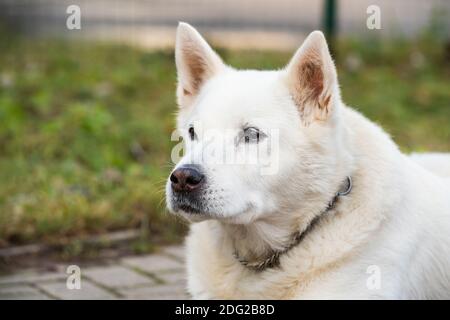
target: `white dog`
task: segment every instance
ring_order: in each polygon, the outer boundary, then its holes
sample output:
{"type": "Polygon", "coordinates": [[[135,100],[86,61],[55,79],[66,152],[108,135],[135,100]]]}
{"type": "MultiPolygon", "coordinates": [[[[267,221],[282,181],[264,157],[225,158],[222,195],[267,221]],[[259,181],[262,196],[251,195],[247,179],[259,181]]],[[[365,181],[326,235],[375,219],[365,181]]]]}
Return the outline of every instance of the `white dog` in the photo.
{"type": "Polygon", "coordinates": [[[410,157],[404,155],[382,129],[357,112],[344,105],[340,97],[336,71],[323,34],[317,31],[311,33],[286,67],[278,71],[237,70],[225,65],[195,29],[184,23],[179,24],[176,42],[176,63],[178,71],[177,95],[179,104],[178,127],[186,142],[186,153],[176,166],[167,183],[166,190],[168,209],[193,221],[187,243],[188,289],[194,298],[219,299],[407,299],[450,298],[450,179],[450,156],[441,154],[410,157]],[[225,149],[244,162],[217,162],[217,152],[211,152],[211,145],[215,151],[225,149]],[[273,164],[272,172],[263,172],[268,163],[273,164]]]}

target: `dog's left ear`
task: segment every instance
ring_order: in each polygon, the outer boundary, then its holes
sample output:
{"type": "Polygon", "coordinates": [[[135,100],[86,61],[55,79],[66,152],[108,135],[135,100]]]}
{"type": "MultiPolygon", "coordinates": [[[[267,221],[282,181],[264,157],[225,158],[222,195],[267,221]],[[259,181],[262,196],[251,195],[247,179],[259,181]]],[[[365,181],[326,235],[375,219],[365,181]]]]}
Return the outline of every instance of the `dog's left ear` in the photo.
{"type": "Polygon", "coordinates": [[[315,120],[324,121],[329,117],[333,108],[333,102],[338,94],[336,70],[332,59],[323,33],[319,31],[315,31],[310,34],[296,53],[286,68],[287,81],[292,97],[300,112],[303,124],[308,125],[315,120]]]}

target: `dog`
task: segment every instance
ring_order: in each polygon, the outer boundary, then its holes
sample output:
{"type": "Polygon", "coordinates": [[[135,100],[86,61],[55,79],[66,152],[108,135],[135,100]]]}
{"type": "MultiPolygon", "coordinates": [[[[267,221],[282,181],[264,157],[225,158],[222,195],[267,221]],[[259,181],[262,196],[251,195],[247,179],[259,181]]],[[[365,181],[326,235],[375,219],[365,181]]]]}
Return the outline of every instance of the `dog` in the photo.
{"type": "Polygon", "coordinates": [[[166,200],[169,211],[192,222],[186,241],[188,290],[194,299],[450,299],[450,154],[404,155],[380,127],[343,103],[340,96],[337,73],[323,33],[315,31],[310,34],[284,69],[273,71],[236,70],[226,65],[194,28],[181,22],[177,29],[175,55],[178,79],[177,92],[178,111],[177,127],[185,143],[185,152],[170,175],[166,185],[166,200]],[[223,148],[242,161],[217,162],[223,148]]]}

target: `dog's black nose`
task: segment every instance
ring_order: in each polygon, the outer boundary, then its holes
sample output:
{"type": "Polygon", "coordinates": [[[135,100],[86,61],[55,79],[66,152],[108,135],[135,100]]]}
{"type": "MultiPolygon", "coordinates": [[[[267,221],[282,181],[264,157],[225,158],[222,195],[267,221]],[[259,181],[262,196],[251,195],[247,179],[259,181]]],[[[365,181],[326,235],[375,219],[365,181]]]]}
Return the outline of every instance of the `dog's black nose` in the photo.
{"type": "Polygon", "coordinates": [[[191,165],[187,166],[183,166],[173,171],[170,177],[171,184],[174,191],[179,192],[189,192],[197,189],[203,184],[204,180],[204,175],[200,171],[197,166],[191,165]]]}

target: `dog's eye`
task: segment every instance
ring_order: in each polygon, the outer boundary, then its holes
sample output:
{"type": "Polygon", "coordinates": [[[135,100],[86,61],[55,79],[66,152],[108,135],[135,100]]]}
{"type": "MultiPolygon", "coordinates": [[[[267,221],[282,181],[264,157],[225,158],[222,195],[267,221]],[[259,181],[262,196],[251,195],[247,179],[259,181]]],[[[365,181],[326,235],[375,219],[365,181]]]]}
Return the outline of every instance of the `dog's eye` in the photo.
{"type": "Polygon", "coordinates": [[[194,140],[196,136],[195,131],[193,126],[191,126],[190,128],[189,126],[188,132],[191,140],[194,140]]]}
{"type": "Polygon", "coordinates": [[[258,143],[263,136],[264,138],[264,134],[254,127],[249,127],[244,129],[243,140],[246,143],[258,143]]]}

